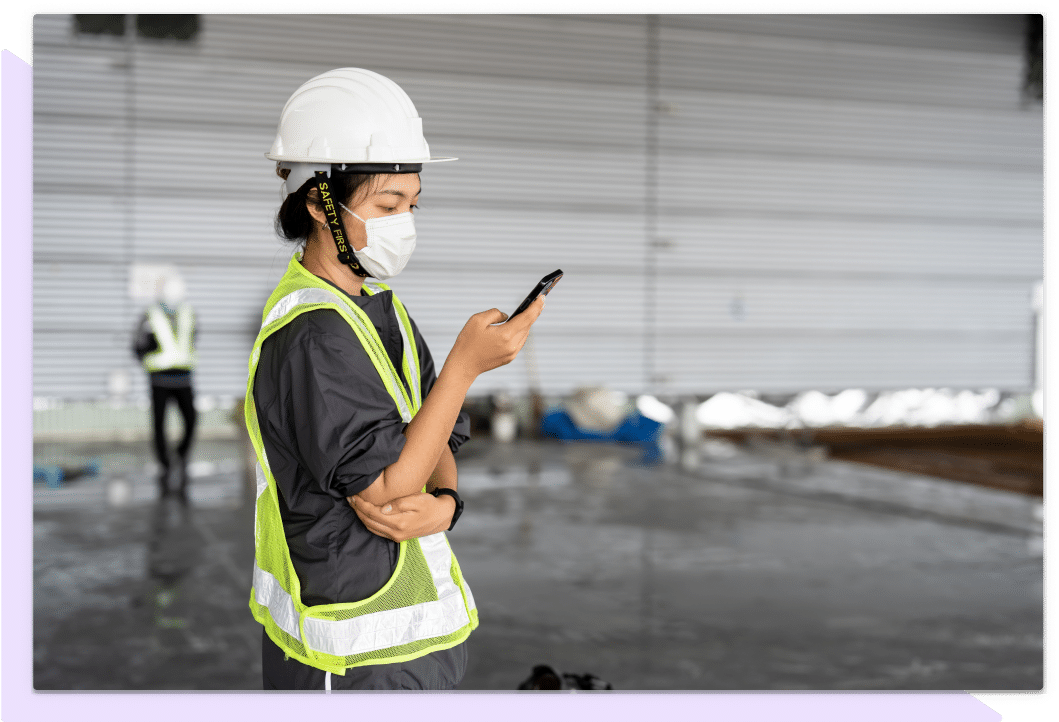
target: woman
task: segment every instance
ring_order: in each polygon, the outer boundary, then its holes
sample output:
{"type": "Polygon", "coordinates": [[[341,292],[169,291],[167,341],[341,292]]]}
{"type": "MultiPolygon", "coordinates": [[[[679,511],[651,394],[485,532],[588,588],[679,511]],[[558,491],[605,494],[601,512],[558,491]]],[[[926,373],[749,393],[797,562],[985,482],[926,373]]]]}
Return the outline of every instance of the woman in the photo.
{"type": "Polygon", "coordinates": [[[251,356],[246,409],[247,426],[259,460],[254,583],[249,606],[263,628],[263,672],[265,689],[452,689],[466,668],[465,639],[478,624],[475,602],[444,536],[462,512],[454,453],[467,438],[468,424],[459,412],[471,383],[481,373],[514,360],[543,306],[543,298],[510,322],[495,308],[469,318],[438,375],[422,335],[397,297],[381,281],[401,272],[416,244],[413,213],[421,190],[419,173],[424,163],[455,159],[431,158],[414,106],[398,85],[373,72],[349,67],[322,74],[304,84],[287,100],[271,152],[284,183],[284,201],[276,219],[281,235],[301,245],[264,309],[262,327],[251,356]]]}

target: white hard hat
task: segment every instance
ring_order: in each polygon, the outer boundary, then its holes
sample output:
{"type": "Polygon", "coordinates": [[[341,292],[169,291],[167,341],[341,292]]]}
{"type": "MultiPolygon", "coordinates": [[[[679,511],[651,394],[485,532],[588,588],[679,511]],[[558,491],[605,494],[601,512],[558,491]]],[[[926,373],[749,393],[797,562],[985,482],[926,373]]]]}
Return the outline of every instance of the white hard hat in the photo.
{"type": "Polygon", "coordinates": [[[162,279],[160,291],[160,300],[172,308],[176,307],[184,300],[186,293],[186,286],[182,277],[178,275],[171,275],[162,279]]]}
{"type": "Polygon", "coordinates": [[[417,172],[423,163],[457,160],[451,157],[432,157],[422,131],[422,121],[408,95],[393,81],[373,71],[357,68],[339,68],[314,77],[298,88],[284,106],[273,145],[265,157],[278,162],[279,168],[289,170],[284,191],[294,192],[317,171],[329,172],[332,167],[353,172],[417,172]]]}

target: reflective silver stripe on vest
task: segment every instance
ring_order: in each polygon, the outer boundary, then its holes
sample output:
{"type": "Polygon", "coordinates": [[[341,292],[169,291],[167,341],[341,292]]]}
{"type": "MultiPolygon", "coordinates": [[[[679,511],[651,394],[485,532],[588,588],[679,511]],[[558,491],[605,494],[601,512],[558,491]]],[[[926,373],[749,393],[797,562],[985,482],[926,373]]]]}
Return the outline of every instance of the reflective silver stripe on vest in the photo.
{"type": "Polygon", "coordinates": [[[303,288],[292,292],[279,300],[268,313],[261,324],[263,328],[283,317],[297,305],[315,303],[335,303],[346,306],[350,305],[336,294],[328,290],[319,288],[303,288]]]}
{"type": "Polygon", "coordinates": [[[157,342],[158,349],[145,355],[143,359],[144,365],[149,372],[173,368],[191,368],[194,364],[193,340],[194,324],[193,314],[189,306],[184,304],[175,311],[172,324],[159,306],[152,306],[147,311],[150,328],[157,342]]]}
{"type": "Polygon", "coordinates": [[[470,621],[460,590],[451,577],[452,554],[443,532],[418,539],[438,592],[438,600],[396,609],[371,613],[345,620],[337,621],[306,617],[304,622],[305,642],[311,649],[339,656],[354,655],[436,637],[446,636],[468,625],[470,621]]]}
{"type": "Polygon", "coordinates": [[[406,327],[398,315],[397,322],[402,337],[404,350],[406,358],[409,359],[409,379],[413,398],[417,399],[421,399],[420,385],[421,381],[418,371],[418,359],[412,359],[411,344],[407,334],[406,327]]]}
{"type": "MultiPolygon", "coordinates": [[[[409,361],[409,371],[411,390],[414,398],[419,399],[422,404],[421,389],[420,391],[421,380],[418,365],[418,358],[413,358],[412,347],[407,330],[400,316],[396,311],[396,301],[394,305],[397,322],[402,338],[404,354],[409,361]]],[[[363,285],[368,287],[375,294],[382,290],[378,285],[364,281],[363,285]]]]}
{"type": "Polygon", "coordinates": [[[268,486],[268,480],[260,463],[256,463],[256,470],[257,494],[258,498],[264,493],[268,486]]]}
{"type": "MultiPolygon", "coordinates": [[[[300,637],[297,616],[292,599],[274,576],[256,566],[254,570],[255,601],[267,607],[276,624],[295,639],[300,639],[312,650],[339,656],[354,655],[450,634],[468,625],[470,621],[460,590],[451,577],[452,555],[443,532],[418,539],[438,594],[438,600],[400,608],[366,614],[346,620],[331,620],[307,617],[304,622],[305,638],[300,637]]],[[[464,591],[471,600],[469,588],[464,582],[464,591]]]]}
{"type": "Polygon", "coordinates": [[[257,603],[267,607],[272,618],[277,625],[290,636],[296,639],[300,639],[299,628],[299,615],[294,606],[292,598],[283,588],[279,581],[270,573],[263,570],[255,562],[253,577],[253,588],[254,598],[257,603]]]}
{"type": "MultiPolygon", "coordinates": [[[[269,312],[262,323],[262,327],[267,326],[281,318],[298,306],[304,304],[332,303],[349,308],[350,304],[337,294],[325,289],[317,288],[304,288],[292,292],[278,301],[269,312]]],[[[396,404],[404,422],[409,423],[412,417],[411,411],[408,407],[401,392],[402,383],[399,378],[391,377],[390,381],[394,384],[396,404]]],[[[368,340],[372,339],[375,333],[374,328],[367,328],[355,310],[351,310],[349,315],[368,340]]],[[[387,357],[384,349],[378,349],[382,354],[384,361],[387,357]]]]}
{"type": "Polygon", "coordinates": [[[463,580],[463,589],[466,596],[468,610],[469,609],[473,610],[476,609],[476,605],[470,587],[466,582],[466,580],[463,580]]]}

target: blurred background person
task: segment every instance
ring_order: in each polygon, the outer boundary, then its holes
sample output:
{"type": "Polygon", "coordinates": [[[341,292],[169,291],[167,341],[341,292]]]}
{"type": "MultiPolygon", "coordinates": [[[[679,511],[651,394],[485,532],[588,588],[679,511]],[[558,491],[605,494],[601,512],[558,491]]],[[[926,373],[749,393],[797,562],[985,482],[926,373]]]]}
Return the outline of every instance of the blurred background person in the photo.
{"type": "Polygon", "coordinates": [[[160,292],[158,302],[146,310],[135,333],[133,350],[149,377],[154,448],[160,468],[158,478],[160,495],[164,497],[173,492],[183,499],[187,498],[188,476],[187,463],[196,423],[196,414],[192,381],[192,371],[196,365],[194,309],[185,301],[186,287],[180,276],[169,276],[160,280],[160,292]],[[171,490],[169,483],[172,467],[166,436],[166,410],[170,400],[174,400],[183,418],[184,428],[183,437],[176,449],[176,486],[171,490]]]}

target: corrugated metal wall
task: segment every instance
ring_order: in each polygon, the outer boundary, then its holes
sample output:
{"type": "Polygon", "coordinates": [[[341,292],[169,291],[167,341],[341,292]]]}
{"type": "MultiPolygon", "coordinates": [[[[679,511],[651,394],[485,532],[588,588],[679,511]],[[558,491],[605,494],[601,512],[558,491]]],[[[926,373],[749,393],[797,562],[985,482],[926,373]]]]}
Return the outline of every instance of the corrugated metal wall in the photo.
{"type": "Polygon", "coordinates": [[[1031,348],[1029,295],[1033,277],[1042,273],[1041,111],[1020,105],[1022,18],[1012,16],[820,17],[727,17],[662,18],[659,43],[659,277],[658,305],[673,312],[660,315],[655,372],[662,387],[696,391],[707,378],[710,386],[785,391],[804,388],[955,386],[1027,387],[1031,348]]]}
{"type": "Polygon", "coordinates": [[[949,386],[1027,388],[1032,374],[1031,282],[1042,275],[1042,112],[1020,102],[1022,19],[1017,16],[201,16],[201,34],[191,43],[75,35],[71,16],[35,16],[34,394],[78,399],[105,394],[109,371],[125,367],[144,390],[127,346],[141,307],[126,295],[130,263],[177,263],[201,318],[199,392],[241,396],[256,319],[289,254],[271,231],[279,184],[265,158],[280,109],[292,90],[314,74],[343,65],[370,67],[402,84],[418,106],[433,152],[462,160],[424,171],[417,256],[394,284],[426,335],[440,365],[467,315],[494,306],[510,310],[539,276],[560,266],[566,273],[528,350],[514,364],[481,377],[471,393],[500,388],[522,392],[535,369],[546,392],[560,393],[580,384],[603,383],[629,391],[704,393],[734,387],[786,392],[806,388],[949,386]]]}

